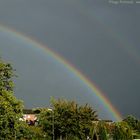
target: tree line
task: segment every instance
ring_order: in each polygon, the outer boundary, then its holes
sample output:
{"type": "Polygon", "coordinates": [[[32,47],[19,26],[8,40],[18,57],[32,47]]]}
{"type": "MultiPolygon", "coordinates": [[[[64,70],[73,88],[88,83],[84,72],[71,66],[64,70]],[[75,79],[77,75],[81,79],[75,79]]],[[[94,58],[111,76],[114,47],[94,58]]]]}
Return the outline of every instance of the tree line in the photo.
{"type": "Polygon", "coordinates": [[[129,116],[119,122],[108,122],[101,120],[99,120],[98,115],[96,110],[87,104],[83,105],[79,105],[74,101],[70,101],[63,99],[57,99],[51,98],[51,108],[37,108],[33,110],[37,117],[37,125],[32,126],[27,124],[25,121],[20,121],[23,116],[23,110],[24,108],[23,101],[19,100],[15,97],[13,88],[14,88],[13,78],[15,75],[14,70],[10,64],[0,60],[0,140],[46,140],[44,139],[51,140],[112,140],[131,140],[135,138],[140,138],[140,121],[133,116],[129,116]]]}

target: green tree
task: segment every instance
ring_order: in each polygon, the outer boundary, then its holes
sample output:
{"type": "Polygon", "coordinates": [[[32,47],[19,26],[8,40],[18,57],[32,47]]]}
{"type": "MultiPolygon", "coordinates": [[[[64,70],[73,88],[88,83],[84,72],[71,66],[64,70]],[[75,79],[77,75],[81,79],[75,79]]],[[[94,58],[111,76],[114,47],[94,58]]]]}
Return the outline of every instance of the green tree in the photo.
{"type": "Polygon", "coordinates": [[[98,136],[98,131],[97,133],[98,130],[97,129],[98,121],[94,121],[92,124],[91,128],[90,126],[90,134],[91,140],[96,140],[98,136]]]}
{"type": "Polygon", "coordinates": [[[135,116],[129,115],[122,121],[127,122],[128,125],[134,130],[138,130],[139,128],[139,120],[134,117],[135,116]]]}
{"type": "Polygon", "coordinates": [[[123,121],[127,123],[131,128],[133,131],[133,137],[136,138],[140,138],[140,121],[138,119],[131,115],[130,115],[126,117],[123,121]]]}
{"type": "Polygon", "coordinates": [[[89,134],[90,126],[92,125],[92,121],[97,119],[97,116],[96,111],[95,111],[88,105],[83,106],[79,106],[76,102],[72,101],[68,101],[63,99],[58,99],[60,100],[52,100],[51,102],[52,106],[52,111],[51,111],[48,109],[46,109],[42,110],[39,116],[39,123],[41,127],[42,125],[43,130],[49,134],[51,137],[52,135],[52,127],[54,124],[54,128],[55,138],[64,138],[68,140],[75,139],[86,139],[86,138],[89,134]],[[54,123],[53,120],[53,116],[54,118],[54,123]]]}
{"type": "Polygon", "coordinates": [[[22,121],[21,121],[18,126],[18,130],[19,130],[17,133],[17,139],[20,140],[24,140],[22,139],[26,140],[24,139],[29,140],[42,140],[46,137],[42,131],[40,127],[34,126],[30,126],[24,122],[22,121]]]}
{"type": "Polygon", "coordinates": [[[113,140],[133,140],[132,131],[128,124],[127,123],[122,121],[123,122],[116,122],[114,125],[113,136],[113,140]]]}
{"type": "Polygon", "coordinates": [[[108,135],[106,125],[104,121],[99,121],[99,122],[97,126],[99,138],[101,140],[108,140],[108,135]]]}
{"type": "Polygon", "coordinates": [[[13,70],[10,64],[5,63],[2,61],[0,61],[0,139],[3,140],[3,139],[5,140],[14,139],[15,136],[16,138],[16,134],[18,130],[17,127],[19,123],[19,119],[22,115],[22,113],[23,105],[21,101],[15,98],[13,90],[14,85],[12,79],[14,75],[13,70]]]}

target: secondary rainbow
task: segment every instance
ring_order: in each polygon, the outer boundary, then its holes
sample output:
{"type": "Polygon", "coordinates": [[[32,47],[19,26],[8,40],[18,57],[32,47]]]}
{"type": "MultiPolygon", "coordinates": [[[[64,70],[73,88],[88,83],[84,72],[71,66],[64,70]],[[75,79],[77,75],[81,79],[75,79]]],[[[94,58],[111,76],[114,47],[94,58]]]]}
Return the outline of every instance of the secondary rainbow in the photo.
{"type": "Polygon", "coordinates": [[[113,116],[117,121],[121,120],[121,115],[117,110],[111,103],[108,98],[104,96],[103,92],[97,87],[95,83],[94,83],[89,79],[81,72],[79,71],[81,70],[76,69],[76,67],[72,64],[70,63],[65,59],[57,53],[51,49],[37,41],[30,37],[28,37],[22,33],[18,32],[17,31],[12,29],[8,27],[6,27],[2,25],[0,25],[0,32],[2,31],[11,34],[17,38],[25,39],[23,40],[34,45],[35,46],[36,46],[44,51],[48,54],[48,53],[54,58],[61,63],[76,76],[80,78],[79,79],[83,81],[93,92],[103,104],[113,116]]]}
{"type": "Polygon", "coordinates": [[[95,24],[95,23],[99,26],[104,29],[106,33],[110,38],[110,39],[114,39],[119,43],[121,44],[117,46],[121,48],[122,48],[125,53],[126,53],[138,63],[140,64],[140,56],[137,50],[134,46],[130,44],[128,39],[122,34],[117,30],[114,30],[116,29],[112,27],[107,24],[103,21],[105,19],[98,15],[97,17],[97,12],[94,11],[93,8],[91,9],[85,6],[84,2],[79,4],[79,2],[75,1],[70,0],[72,1],[67,1],[68,5],[71,5],[75,7],[76,5],[76,8],[79,12],[81,15],[86,17],[92,22],[95,24]]]}

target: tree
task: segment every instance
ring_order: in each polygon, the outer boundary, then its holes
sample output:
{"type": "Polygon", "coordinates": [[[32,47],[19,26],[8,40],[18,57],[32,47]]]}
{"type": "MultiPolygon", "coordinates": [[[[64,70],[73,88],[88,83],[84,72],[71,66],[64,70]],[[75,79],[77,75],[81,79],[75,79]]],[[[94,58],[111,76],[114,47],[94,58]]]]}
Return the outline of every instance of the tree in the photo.
{"type": "Polygon", "coordinates": [[[104,121],[99,121],[97,128],[98,129],[99,139],[102,140],[108,140],[108,135],[106,125],[104,121]]]}
{"type": "Polygon", "coordinates": [[[57,100],[53,99],[51,102],[52,111],[51,111],[48,109],[47,108],[42,110],[39,116],[39,125],[42,126],[43,130],[48,133],[51,137],[52,135],[52,127],[54,124],[54,128],[55,138],[64,138],[68,140],[75,139],[86,139],[86,138],[89,134],[91,124],[92,126],[92,121],[97,119],[97,116],[96,111],[93,110],[89,105],[81,106],[76,103],[77,102],[72,101],[68,101],[63,99],[59,99],[57,100]],[[53,116],[54,118],[54,123],[53,120],[53,116]]]}
{"type": "Polygon", "coordinates": [[[13,139],[15,137],[18,130],[17,127],[19,122],[19,118],[23,115],[22,114],[23,105],[21,101],[15,98],[13,90],[14,85],[12,79],[14,75],[13,70],[13,69],[10,64],[6,63],[5,63],[2,61],[0,61],[0,135],[1,139],[6,139],[4,140],[13,139]]]}
{"type": "Polygon", "coordinates": [[[127,123],[122,121],[123,122],[118,122],[114,123],[113,138],[113,140],[133,140],[132,131],[128,124],[127,123]]]}
{"type": "Polygon", "coordinates": [[[127,123],[133,131],[133,137],[136,138],[140,138],[140,121],[133,116],[132,115],[128,115],[123,121],[127,123]]]}
{"type": "Polygon", "coordinates": [[[34,126],[30,126],[26,123],[24,121],[20,121],[18,126],[18,130],[19,130],[17,133],[16,139],[17,138],[19,140],[26,140],[24,139],[29,140],[44,140],[45,136],[44,134],[43,136],[43,133],[40,127],[34,126]]]}
{"type": "Polygon", "coordinates": [[[123,121],[127,123],[133,130],[138,130],[139,128],[139,120],[134,117],[135,116],[129,115],[123,120],[123,121]]]}

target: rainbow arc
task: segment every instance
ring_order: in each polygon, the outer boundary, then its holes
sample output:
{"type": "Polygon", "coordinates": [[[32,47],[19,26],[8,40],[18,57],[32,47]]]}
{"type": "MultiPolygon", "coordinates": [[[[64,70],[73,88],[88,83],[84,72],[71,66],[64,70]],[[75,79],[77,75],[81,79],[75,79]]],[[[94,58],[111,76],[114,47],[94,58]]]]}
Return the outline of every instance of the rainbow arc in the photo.
{"type": "Polygon", "coordinates": [[[112,104],[109,100],[104,94],[96,85],[95,83],[94,83],[90,80],[72,64],[67,61],[67,60],[57,53],[48,47],[42,44],[34,39],[30,37],[28,37],[22,33],[16,31],[16,30],[0,25],[0,32],[5,32],[9,34],[18,39],[21,39],[28,43],[32,44],[33,46],[37,47],[51,56],[62,64],[70,71],[81,80],[93,91],[93,94],[95,94],[100,102],[102,102],[102,103],[104,106],[112,115],[117,121],[121,120],[121,115],[117,110],[112,104]]]}

